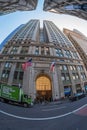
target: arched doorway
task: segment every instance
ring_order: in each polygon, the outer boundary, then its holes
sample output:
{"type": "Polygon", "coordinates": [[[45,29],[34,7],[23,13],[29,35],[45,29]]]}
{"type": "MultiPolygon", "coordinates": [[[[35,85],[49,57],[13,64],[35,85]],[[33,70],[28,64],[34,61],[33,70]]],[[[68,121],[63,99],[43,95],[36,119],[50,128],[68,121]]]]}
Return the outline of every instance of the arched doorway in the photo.
{"type": "Polygon", "coordinates": [[[36,90],[37,94],[36,95],[36,99],[41,102],[46,101],[51,101],[52,99],[52,91],[51,82],[49,78],[49,77],[46,76],[46,75],[43,75],[39,76],[36,80],[36,90]]]}

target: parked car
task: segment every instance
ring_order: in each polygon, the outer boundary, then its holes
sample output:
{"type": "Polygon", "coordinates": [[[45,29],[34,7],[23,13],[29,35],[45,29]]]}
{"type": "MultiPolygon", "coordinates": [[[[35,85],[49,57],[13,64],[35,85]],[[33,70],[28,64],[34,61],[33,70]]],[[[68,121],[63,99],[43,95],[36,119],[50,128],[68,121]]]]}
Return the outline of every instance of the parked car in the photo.
{"type": "Polygon", "coordinates": [[[71,101],[75,101],[80,99],[84,97],[85,97],[85,93],[81,92],[79,93],[77,93],[72,96],[69,97],[70,102],[71,101]]]}

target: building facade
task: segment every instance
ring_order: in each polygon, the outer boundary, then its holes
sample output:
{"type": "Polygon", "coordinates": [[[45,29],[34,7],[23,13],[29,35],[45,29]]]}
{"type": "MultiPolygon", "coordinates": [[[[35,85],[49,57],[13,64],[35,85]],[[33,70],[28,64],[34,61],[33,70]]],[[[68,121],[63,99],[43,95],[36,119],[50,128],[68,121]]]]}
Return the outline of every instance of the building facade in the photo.
{"type": "Polygon", "coordinates": [[[87,71],[87,37],[80,33],[79,31],[75,30],[72,31],[67,29],[63,29],[63,31],[73,44],[78,52],[83,61],[84,64],[87,71]]]}
{"type": "Polygon", "coordinates": [[[0,45],[0,51],[2,49],[5,44],[9,41],[18,30],[23,27],[23,24],[21,25],[11,32],[3,41],[0,45]]]}
{"type": "Polygon", "coordinates": [[[7,42],[1,51],[0,58],[0,81],[1,83],[5,83],[11,85],[21,86],[26,94],[34,99],[40,100],[56,100],[72,94],[80,92],[84,90],[84,86],[87,81],[87,75],[83,62],[72,43],[68,40],[68,39],[56,26],[53,22],[44,20],[43,23],[43,28],[40,28],[40,21],[38,20],[30,20],[29,22],[24,25],[21,29],[17,31],[10,41],[7,42]],[[32,59],[32,66],[27,67],[24,71],[22,68],[22,64],[29,60],[31,57],[32,59]],[[50,67],[54,61],[54,64],[55,62],[54,71],[50,71],[50,67]]]}
{"type": "Polygon", "coordinates": [[[83,19],[87,20],[87,1],[85,0],[46,0],[44,1],[44,5],[43,9],[44,11],[48,11],[60,14],[66,14],[76,16],[83,19]]]}
{"type": "Polygon", "coordinates": [[[10,13],[17,11],[28,11],[36,9],[37,4],[38,0],[0,0],[0,15],[2,15],[10,13]]]}

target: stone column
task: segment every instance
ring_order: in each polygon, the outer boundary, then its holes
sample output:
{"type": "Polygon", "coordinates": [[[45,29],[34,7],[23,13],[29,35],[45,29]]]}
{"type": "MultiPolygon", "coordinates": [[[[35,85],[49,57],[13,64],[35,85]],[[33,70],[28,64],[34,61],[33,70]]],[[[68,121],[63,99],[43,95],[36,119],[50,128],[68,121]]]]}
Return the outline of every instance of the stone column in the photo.
{"type": "Polygon", "coordinates": [[[29,66],[24,72],[23,83],[23,87],[24,93],[28,95],[28,96],[32,96],[34,98],[33,96],[34,92],[34,84],[33,80],[34,76],[34,71],[32,67],[33,66],[29,66]]]}
{"type": "Polygon", "coordinates": [[[71,90],[73,95],[75,92],[76,94],[76,89],[74,80],[72,78],[72,72],[69,67],[68,65],[68,67],[69,73],[71,81],[72,86],[71,90]]]}
{"type": "Polygon", "coordinates": [[[60,90],[59,94],[60,92],[60,98],[63,98],[65,96],[64,93],[64,87],[63,83],[61,79],[61,71],[59,67],[58,66],[58,71],[57,69],[58,75],[59,87],[59,92],[60,90]]]}
{"type": "Polygon", "coordinates": [[[0,52],[1,55],[3,51],[4,51],[5,47],[3,47],[0,52]]]}
{"type": "Polygon", "coordinates": [[[22,86],[24,93],[28,95],[29,89],[29,72],[30,74],[29,69],[28,67],[24,72],[23,79],[23,88],[22,86]]]}
{"type": "Polygon", "coordinates": [[[41,56],[41,47],[39,47],[39,53],[41,56]]]}
{"type": "Polygon", "coordinates": [[[17,52],[17,54],[20,54],[20,52],[22,48],[22,46],[20,46],[17,52]]]}
{"type": "Polygon", "coordinates": [[[0,70],[0,81],[1,79],[2,74],[4,67],[5,63],[1,63],[0,70]]]}
{"type": "Polygon", "coordinates": [[[84,87],[84,81],[82,80],[80,71],[79,70],[77,71],[79,76],[80,80],[81,89],[83,90],[84,89],[83,85],[84,87]]]}
{"type": "Polygon", "coordinates": [[[53,101],[55,99],[59,99],[60,95],[59,97],[59,85],[57,72],[56,67],[55,68],[55,72],[52,72],[52,80],[53,82],[52,87],[53,97],[53,101]]]}
{"type": "Polygon", "coordinates": [[[34,101],[35,97],[35,94],[36,92],[34,79],[34,70],[32,66],[30,67],[29,68],[29,73],[30,71],[29,78],[29,90],[28,95],[30,95],[34,101]]]}
{"type": "Polygon", "coordinates": [[[35,54],[35,46],[32,46],[32,50],[33,50],[31,54],[35,54]]]}
{"type": "Polygon", "coordinates": [[[50,54],[51,56],[56,55],[53,53],[55,53],[54,49],[50,47],[49,50],[50,50],[50,54]]]}
{"type": "Polygon", "coordinates": [[[46,56],[46,47],[44,47],[44,53],[46,56]]]}
{"type": "Polygon", "coordinates": [[[28,54],[32,54],[33,47],[31,45],[29,48],[28,54]]]}
{"type": "Polygon", "coordinates": [[[14,73],[16,67],[16,63],[13,63],[13,64],[11,68],[10,75],[9,73],[8,85],[12,85],[14,73]]]}
{"type": "Polygon", "coordinates": [[[12,46],[11,46],[8,51],[8,53],[9,55],[12,49],[12,46]]]}

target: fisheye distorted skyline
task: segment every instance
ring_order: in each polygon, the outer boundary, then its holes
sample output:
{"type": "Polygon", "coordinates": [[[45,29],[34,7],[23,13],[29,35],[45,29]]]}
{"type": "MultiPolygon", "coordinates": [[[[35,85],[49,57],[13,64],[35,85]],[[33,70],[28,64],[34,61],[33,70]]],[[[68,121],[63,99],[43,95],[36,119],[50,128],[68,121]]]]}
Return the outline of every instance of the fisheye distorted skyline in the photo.
{"type": "Polygon", "coordinates": [[[43,0],[39,0],[36,10],[31,11],[27,11],[19,12],[19,11],[9,14],[1,16],[0,17],[0,45],[2,41],[15,29],[20,25],[23,24],[27,23],[29,20],[34,19],[39,19],[40,21],[40,25],[42,26],[43,19],[44,20],[54,21],[53,22],[56,26],[57,24],[57,26],[62,32],[63,28],[71,29],[70,30],[76,29],[82,33],[86,36],[87,36],[87,21],[79,18],[77,17],[72,16],[68,15],[54,14],[56,13],[47,12],[43,11],[43,0]]]}

